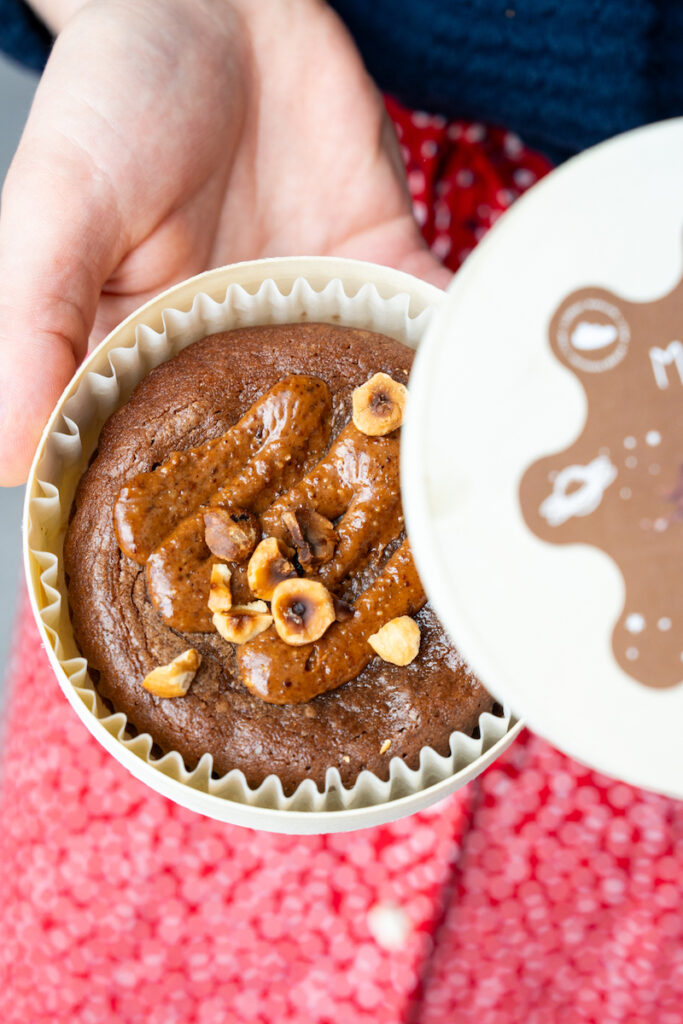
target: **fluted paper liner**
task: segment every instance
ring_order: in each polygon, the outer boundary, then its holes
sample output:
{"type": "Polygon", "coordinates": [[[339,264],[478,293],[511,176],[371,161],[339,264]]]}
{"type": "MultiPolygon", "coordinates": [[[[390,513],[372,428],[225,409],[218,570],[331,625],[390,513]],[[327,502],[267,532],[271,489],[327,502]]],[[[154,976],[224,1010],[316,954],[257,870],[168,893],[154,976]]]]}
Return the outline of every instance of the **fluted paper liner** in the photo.
{"type": "Polygon", "coordinates": [[[376,825],[424,807],[473,778],[513,740],[520,728],[506,708],[503,717],[481,714],[479,740],[455,731],[450,738],[450,756],[441,756],[428,746],[421,750],[419,767],[412,771],[399,756],[390,761],[390,778],[385,782],[365,769],[351,788],[344,788],[337,768],[328,768],[324,793],[310,780],[303,781],[292,795],[285,797],[280,780],[272,775],[252,790],[238,768],[214,779],[211,754],[205,754],[192,772],[187,770],[178,751],[154,759],[150,734],[128,735],[126,715],[109,712],[97,693],[73,638],[62,560],[62,548],[73,495],[106,419],[128,399],[135,386],[149,371],[204,335],[241,326],[302,321],[328,321],[385,333],[415,348],[442,293],[407,275],[355,261],[317,259],[257,261],[205,274],[174,288],[127,319],[88,358],[61,399],[43,435],[28,483],[24,522],[27,577],[34,611],[59,683],[78,714],[98,740],[133,773],[157,791],[198,812],[227,821],[275,831],[320,833],[376,825]]]}

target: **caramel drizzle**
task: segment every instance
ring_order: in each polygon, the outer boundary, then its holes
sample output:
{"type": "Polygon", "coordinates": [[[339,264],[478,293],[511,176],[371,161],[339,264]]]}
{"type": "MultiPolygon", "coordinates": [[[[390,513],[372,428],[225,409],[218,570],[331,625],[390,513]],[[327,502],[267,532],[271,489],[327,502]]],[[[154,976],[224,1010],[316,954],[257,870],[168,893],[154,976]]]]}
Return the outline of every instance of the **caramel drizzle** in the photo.
{"type": "Polygon", "coordinates": [[[401,533],[399,441],[396,433],[383,437],[369,437],[363,434],[351,423],[340,434],[324,459],[296,486],[272,504],[262,517],[263,533],[289,541],[288,531],[282,522],[282,514],[290,509],[307,508],[313,509],[331,521],[339,519],[335,527],[339,539],[333,559],[316,570],[315,575],[331,591],[366,561],[368,555],[375,554],[378,559],[388,544],[401,533]]]}
{"type": "Polygon", "coordinates": [[[119,545],[124,554],[143,565],[152,552],[173,529],[202,505],[219,502],[219,497],[242,477],[246,494],[261,492],[261,508],[265,508],[279,490],[283,477],[297,477],[311,462],[307,455],[321,454],[329,441],[331,397],[326,384],[320,379],[302,375],[289,375],[276,384],[254,404],[238,422],[222,436],[195,448],[174,453],[168,460],[151,472],[139,474],[124,486],[117,497],[114,510],[114,526],[119,545]],[[298,458],[299,474],[288,473],[298,458]]]}
{"type": "MultiPolygon", "coordinates": [[[[290,540],[281,516],[289,509],[309,508],[334,521],[339,540],[332,560],[310,572],[333,592],[353,573],[369,564],[379,565],[389,544],[402,534],[403,524],[400,499],[398,431],[383,437],[368,437],[349,423],[321,459],[329,441],[331,400],[327,386],[316,378],[292,375],[272,387],[226,434],[197,448],[175,454],[154,471],[138,475],[121,489],[114,511],[116,534],[123,552],[145,567],[150,601],[170,626],[183,632],[213,631],[208,599],[211,566],[215,561],[204,541],[203,509],[210,504],[247,508],[260,515],[264,535],[290,540]]],[[[265,701],[280,704],[305,702],[358,676],[374,655],[366,639],[390,618],[416,612],[426,601],[406,540],[353,605],[353,618],[333,624],[317,642],[297,648],[286,645],[272,628],[236,650],[242,684],[265,701]]],[[[233,567],[233,600],[238,604],[251,599],[244,566],[233,567]]]]}
{"type": "Polygon", "coordinates": [[[194,449],[176,453],[154,471],[140,474],[125,485],[117,498],[114,511],[115,530],[122,551],[140,564],[146,564],[147,589],[152,603],[169,625],[183,632],[205,632],[213,629],[208,600],[211,566],[215,561],[204,541],[203,506],[226,504],[251,508],[258,513],[268,506],[276,494],[287,488],[320,459],[329,441],[331,398],[326,383],[316,378],[300,375],[287,376],[261,397],[233,427],[220,437],[194,449]]]}
{"type": "Polygon", "coordinates": [[[347,621],[334,623],[317,642],[299,647],[288,646],[282,642],[272,628],[237,649],[237,660],[241,681],[253,693],[266,702],[277,704],[302,703],[355,678],[362,672],[375,654],[366,640],[391,618],[417,612],[426,600],[412,557],[408,541],[404,541],[386,564],[382,572],[353,605],[355,616],[347,621]]]}

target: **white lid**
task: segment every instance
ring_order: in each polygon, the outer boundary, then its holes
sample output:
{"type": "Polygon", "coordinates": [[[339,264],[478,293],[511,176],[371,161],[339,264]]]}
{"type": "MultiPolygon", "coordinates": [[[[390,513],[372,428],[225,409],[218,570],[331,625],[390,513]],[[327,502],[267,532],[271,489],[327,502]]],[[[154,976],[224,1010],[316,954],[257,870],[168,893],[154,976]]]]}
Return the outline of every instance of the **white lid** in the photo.
{"type": "Polygon", "coordinates": [[[538,733],[581,761],[631,783],[683,798],[683,118],[628,133],[577,157],[539,183],[496,226],[460,271],[416,358],[403,437],[403,498],[413,549],[426,590],[453,639],[492,693],[509,703],[538,733]]]}

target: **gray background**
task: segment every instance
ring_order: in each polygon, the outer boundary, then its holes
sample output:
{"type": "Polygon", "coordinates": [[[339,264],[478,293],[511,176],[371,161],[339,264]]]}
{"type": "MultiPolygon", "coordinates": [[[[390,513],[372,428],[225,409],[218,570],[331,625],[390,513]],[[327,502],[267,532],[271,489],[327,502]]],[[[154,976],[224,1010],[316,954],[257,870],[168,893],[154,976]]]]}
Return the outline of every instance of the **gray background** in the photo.
{"type": "MultiPolygon", "coordinates": [[[[21,551],[20,528],[23,488],[0,488],[0,680],[4,681],[5,669],[20,593],[20,559],[21,551]]],[[[4,180],[5,174],[17,145],[32,99],[37,79],[34,75],[5,59],[0,54],[0,181],[4,180]]]]}

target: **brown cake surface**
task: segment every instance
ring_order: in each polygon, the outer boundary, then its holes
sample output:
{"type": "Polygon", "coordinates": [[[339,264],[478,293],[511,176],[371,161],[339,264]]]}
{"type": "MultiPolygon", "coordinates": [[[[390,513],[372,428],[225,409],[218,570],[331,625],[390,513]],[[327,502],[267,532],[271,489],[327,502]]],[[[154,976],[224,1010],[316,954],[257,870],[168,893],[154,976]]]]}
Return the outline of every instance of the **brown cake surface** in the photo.
{"type": "MultiPolygon", "coordinates": [[[[178,750],[191,768],[206,751],[213,755],[215,771],[221,774],[239,767],[253,787],[273,772],[289,793],[306,777],[323,786],[327,767],[337,767],[345,784],[351,784],[364,767],[387,779],[391,757],[398,756],[415,768],[424,745],[446,755],[452,730],[473,731],[481,712],[492,708],[492,700],[452,646],[428,604],[414,616],[421,630],[420,652],[412,663],[401,668],[375,657],[355,679],[301,704],[267,704],[242,685],[235,647],[213,632],[182,632],[169,626],[150,602],[144,566],[122,554],[114,530],[113,511],[120,489],[138,474],[151,471],[175,453],[194,448],[227,432],[266,391],[290,374],[303,374],[324,380],[332,396],[331,445],[351,419],[351,392],[379,371],[406,382],[413,352],[392,339],[365,331],[322,324],[297,324],[246,328],[207,337],[148,374],[126,405],[111,417],[103,429],[96,455],[78,488],[65,545],[65,562],[74,632],[101,694],[140,731],[149,732],[163,751],[178,750]],[[200,652],[203,661],[186,696],[172,699],[153,696],[142,687],[144,676],[191,646],[200,652]]],[[[367,587],[402,538],[398,538],[337,590],[340,596],[353,596],[367,587]]]]}

